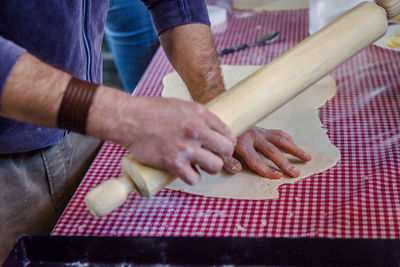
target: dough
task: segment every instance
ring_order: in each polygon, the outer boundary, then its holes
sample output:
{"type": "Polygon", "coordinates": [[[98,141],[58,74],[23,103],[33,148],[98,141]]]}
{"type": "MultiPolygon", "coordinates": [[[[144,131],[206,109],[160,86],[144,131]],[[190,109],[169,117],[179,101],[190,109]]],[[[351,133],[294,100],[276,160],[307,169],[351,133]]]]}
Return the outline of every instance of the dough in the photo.
{"type": "Polygon", "coordinates": [[[389,24],[387,31],[384,36],[375,42],[374,44],[382,48],[396,51],[400,51],[400,24],[391,24],[390,26],[389,24]]]}
{"type": "MultiPolygon", "coordinates": [[[[224,171],[216,175],[210,175],[201,171],[202,179],[198,184],[191,186],[184,183],[181,179],[177,179],[166,188],[203,196],[238,199],[270,199],[279,197],[278,188],[281,184],[294,183],[309,176],[326,170],[334,166],[340,158],[340,154],[338,150],[330,141],[318,117],[318,108],[335,95],[336,91],[335,80],[330,77],[326,77],[272,114],[260,122],[258,126],[271,129],[281,129],[293,136],[297,145],[310,153],[313,159],[308,164],[289,156],[290,161],[301,171],[301,176],[297,178],[291,178],[271,179],[262,177],[246,168],[238,174],[232,175],[224,171]]],[[[163,80],[164,88],[162,96],[179,98],[187,100],[191,100],[188,90],[176,72],[164,76],[163,80]]],[[[222,66],[226,88],[229,88],[261,67],[259,66],[222,66]]],[[[265,159],[270,164],[271,162],[265,159]]]]}
{"type": "Polygon", "coordinates": [[[308,0],[233,0],[233,8],[241,10],[262,11],[272,11],[287,10],[291,10],[308,9],[309,5],[308,4],[308,0]]]}

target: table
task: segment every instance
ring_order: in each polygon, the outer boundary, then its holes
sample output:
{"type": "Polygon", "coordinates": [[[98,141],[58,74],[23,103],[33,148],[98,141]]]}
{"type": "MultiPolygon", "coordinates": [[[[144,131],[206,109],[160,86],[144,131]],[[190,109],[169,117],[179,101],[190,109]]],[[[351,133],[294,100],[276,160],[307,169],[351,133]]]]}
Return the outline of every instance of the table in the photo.
{"type": "MultiPolygon", "coordinates": [[[[337,96],[322,108],[319,115],[332,141],[341,151],[341,159],[335,167],[325,172],[308,178],[297,183],[280,187],[280,198],[275,200],[255,201],[208,198],[165,190],[148,199],[131,194],[127,202],[112,214],[101,218],[93,218],[82,201],[88,191],[106,179],[120,177],[120,161],[127,153],[125,149],[109,142],[105,143],[54,229],[51,235],[122,236],[255,237],[369,238],[400,238],[400,126],[400,53],[371,46],[334,71],[331,75],[336,79],[338,88],[337,96]]],[[[219,58],[222,64],[243,65],[251,64],[260,65],[267,63],[306,37],[308,28],[308,11],[256,12],[240,12],[229,9],[227,28],[223,25],[213,28],[216,45],[218,49],[253,41],[267,32],[277,30],[281,33],[279,40],[269,46],[252,48],[219,58]]],[[[137,88],[136,95],[159,96],[162,89],[162,77],[173,69],[160,49],[152,61],[137,88]]]]}

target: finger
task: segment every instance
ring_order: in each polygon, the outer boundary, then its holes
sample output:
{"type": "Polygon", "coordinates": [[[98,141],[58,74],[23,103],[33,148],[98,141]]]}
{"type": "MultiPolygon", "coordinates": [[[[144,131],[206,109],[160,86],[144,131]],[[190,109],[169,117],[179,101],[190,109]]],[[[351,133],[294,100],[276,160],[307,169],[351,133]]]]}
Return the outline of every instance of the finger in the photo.
{"type": "Polygon", "coordinates": [[[310,161],[311,159],[311,155],[297,146],[292,142],[290,142],[284,138],[277,136],[273,136],[268,139],[269,142],[280,149],[304,161],[310,161]]]}
{"type": "Polygon", "coordinates": [[[206,122],[209,127],[215,131],[219,133],[229,139],[231,143],[235,146],[236,144],[236,138],[235,136],[228,126],[223,122],[218,117],[213,114],[210,115],[212,116],[207,116],[206,118],[206,122]]]}
{"type": "Polygon", "coordinates": [[[261,152],[264,156],[268,158],[275,164],[286,174],[292,177],[297,177],[300,175],[300,171],[291,164],[290,164],[288,160],[281,152],[277,147],[270,143],[266,140],[262,138],[257,138],[255,141],[254,146],[257,150],[261,152]]]}
{"type": "Polygon", "coordinates": [[[217,132],[212,130],[205,125],[198,125],[185,128],[185,136],[200,142],[201,146],[213,152],[221,157],[222,159],[231,157],[234,150],[234,146],[230,140],[224,136],[217,132]]]}
{"type": "Polygon", "coordinates": [[[198,148],[192,155],[192,156],[191,160],[192,164],[198,165],[200,168],[208,173],[213,174],[220,172],[223,166],[223,162],[222,159],[213,153],[201,148],[198,148]]]}
{"type": "Polygon", "coordinates": [[[254,171],[265,177],[276,179],[280,178],[282,175],[282,173],[276,171],[271,168],[264,162],[260,156],[255,150],[252,144],[247,143],[242,144],[244,143],[239,144],[236,150],[239,155],[241,155],[244,160],[249,167],[250,168],[254,171]]]}
{"type": "Polygon", "coordinates": [[[224,159],[224,168],[229,172],[233,174],[240,172],[242,170],[242,166],[240,162],[232,156],[233,157],[231,157],[224,159]]]}
{"type": "Polygon", "coordinates": [[[294,143],[294,140],[292,136],[281,130],[277,130],[271,129],[273,130],[269,130],[271,135],[274,136],[280,136],[286,139],[291,143],[294,143]]]}
{"type": "Polygon", "coordinates": [[[176,168],[169,169],[169,171],[180,178],[185,182],[190,185],[194,185],[200,181],[200,175],[196,169],[188,162],[183,163],[177,165],[179,166],[176,168]]]}

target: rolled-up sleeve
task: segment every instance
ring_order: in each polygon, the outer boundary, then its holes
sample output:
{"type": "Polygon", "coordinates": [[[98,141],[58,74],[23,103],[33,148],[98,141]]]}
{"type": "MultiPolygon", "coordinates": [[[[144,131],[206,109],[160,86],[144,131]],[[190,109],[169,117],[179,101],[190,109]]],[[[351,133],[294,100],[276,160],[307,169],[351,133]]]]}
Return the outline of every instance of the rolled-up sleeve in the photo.
{"type": "Polygon", "coordinates": [[[157,32],[159,34],[168,29],[181,25],[193,23],[202,23],[210,26],[210,22],[208,16],[206,4],[204,0],[142,0],[146,7],[150,10],[154,25],[157,32]]]}
{"type": "Polygon", "coordinates": [[[0,37],[0,91],[0,96],[1,96],[3,88],[12,69],[18,59],[25,51],[25,49],[6,39],[1,36],[0,37]]]}

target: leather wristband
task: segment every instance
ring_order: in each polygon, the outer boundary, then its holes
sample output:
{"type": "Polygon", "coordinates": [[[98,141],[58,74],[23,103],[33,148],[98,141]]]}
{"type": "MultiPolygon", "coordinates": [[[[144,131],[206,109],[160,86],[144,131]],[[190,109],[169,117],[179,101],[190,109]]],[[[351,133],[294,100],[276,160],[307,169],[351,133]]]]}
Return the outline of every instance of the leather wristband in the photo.
{"type": "Polygon", "coordinates": [[[57,127],[83,134],[86,134],[86,127],[89,110],[98,87],[98,85],[81,80],[73,77],[69,82],[65,90],[60,107],[57,118],[57,127]]]}

